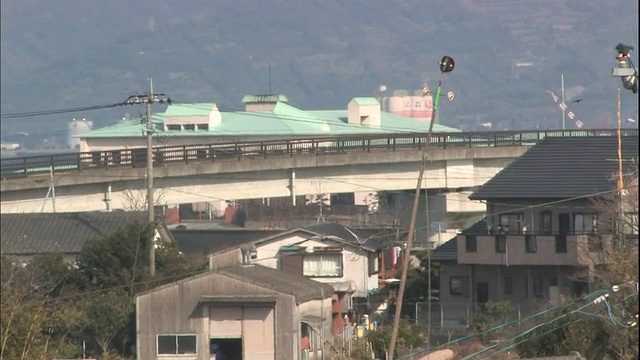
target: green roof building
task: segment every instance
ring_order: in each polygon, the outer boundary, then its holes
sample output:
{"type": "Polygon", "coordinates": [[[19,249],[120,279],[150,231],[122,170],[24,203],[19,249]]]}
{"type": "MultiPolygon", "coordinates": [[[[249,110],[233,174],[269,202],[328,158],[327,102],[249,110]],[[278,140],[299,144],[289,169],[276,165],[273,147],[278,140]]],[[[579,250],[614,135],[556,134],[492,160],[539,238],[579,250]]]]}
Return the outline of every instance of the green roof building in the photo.
{"type": "MultiPolygon", "coordinates": [[[[152,118],[154,129],[154,146],[162,146],[208,144],[227,142],[260,141],[339,136],[351,136],[419,132],[426,132],[429,127],[429,121],[405,117],[381,111],[379,102],[375,98],[367,97],[354,97],[345,109],[333,110],[302,110],[287,104],[287,98],[282,95],[248,95],[243,98],[246,107],[244,111],[220,111],[215,103],[181,103],[169,105],[163,113],[155,113],[152,118]]],[[[145,118],[137,118],[76,135],[81,139],[81,151],[110,150],[145,147],[145,118]]],[[[433,132],[459,132],[459,130],[434,123],[433,132]]]]}

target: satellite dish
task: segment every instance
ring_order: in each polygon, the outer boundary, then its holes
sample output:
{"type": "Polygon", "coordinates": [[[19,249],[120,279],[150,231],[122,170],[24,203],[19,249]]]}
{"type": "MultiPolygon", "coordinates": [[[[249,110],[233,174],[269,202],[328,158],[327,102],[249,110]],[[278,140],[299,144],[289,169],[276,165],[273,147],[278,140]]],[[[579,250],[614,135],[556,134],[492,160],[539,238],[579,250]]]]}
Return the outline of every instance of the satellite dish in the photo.
{"type": "Polygon", "coordinates": [[[424,87],[422,92],[423,96],[429,96],[431,94],[430,89],[428,86],[426,86],[424,87]]]}

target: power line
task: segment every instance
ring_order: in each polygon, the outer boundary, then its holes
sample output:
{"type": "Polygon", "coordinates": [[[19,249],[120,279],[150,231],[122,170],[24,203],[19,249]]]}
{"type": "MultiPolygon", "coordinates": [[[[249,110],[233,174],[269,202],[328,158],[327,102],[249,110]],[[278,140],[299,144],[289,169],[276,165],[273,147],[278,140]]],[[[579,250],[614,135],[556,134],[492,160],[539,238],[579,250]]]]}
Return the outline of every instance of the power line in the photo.
{"type": "Polygon", "coordinates": [[[74,108],[68,108],[52,110],[34,111],[30,112],[12,113],[4,114],[0,115],[1,119],[7,119],[20,118],[40,116],[58,114],[63,114],[76,112],[89,111],[111,108],[126,105],[125,103],[121,102],[120,103],[116,103],[104,105],[97,105],[84,107],[74,108]]]}

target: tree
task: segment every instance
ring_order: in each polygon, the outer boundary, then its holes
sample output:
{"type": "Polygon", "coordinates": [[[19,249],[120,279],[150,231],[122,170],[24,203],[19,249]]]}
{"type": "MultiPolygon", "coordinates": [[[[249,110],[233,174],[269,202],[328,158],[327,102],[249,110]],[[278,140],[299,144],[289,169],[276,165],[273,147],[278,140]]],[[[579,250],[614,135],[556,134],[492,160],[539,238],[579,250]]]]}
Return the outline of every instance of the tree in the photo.
{"type": "MultiPolygon", "coordinates": [[[[396,355],[421,346],[423,346],[426,340],[421,327],[405,319],[401,319],[398,330],[397,339],[396,355]]],[[[378,358],[385,359],[391,339],[392,325],[382,325],[384,326],[379,326],[377,330],[371,331],[367,334],[367,340],[371,343],[373,350],[378,358]]],[[[395,356],[391,356],[391,358],[395,358],[395,356]]]]}
{"type": "Polygon", "coordinates": [[[86,299],[81,307],[86,314],[88,319],[86,328],[89,334],[93,337],[100,347],[103,353],[109,351],[109,345],[119,332],[123,330],[129,320],[133,308],[130,296],[127,292],[121,289],[115,289],[108,291],[99,293],[86,298],[86,299]]]}
{"type": "Polygon", "coordinates": [[[125,286],[131,291],[132,287],[146,278],[147,269],[149,265],[149,249],[154,233],[153,226],[143,225],[136,221],[119,229],[107,236],[90,240],[86,242],[77,258],[77,265],[79,270],[91,283],[93,288],[98,289],[125,286]]]}
{"type": "Polygon", "coordinates": [[[73,330],[80,322],[77,311],[74,310],[73,300],[68,297],[74,294],[83,286],[82,278],[78,276],[78,272],[58,255],[36,256],[30,263],[18,263],[7,257],[2,257],[2,292],[1,311],[2,347],[0,357],[10,359],[35,358],[58,352],[69,345],[69,340],[73,341],[73,330]]]}

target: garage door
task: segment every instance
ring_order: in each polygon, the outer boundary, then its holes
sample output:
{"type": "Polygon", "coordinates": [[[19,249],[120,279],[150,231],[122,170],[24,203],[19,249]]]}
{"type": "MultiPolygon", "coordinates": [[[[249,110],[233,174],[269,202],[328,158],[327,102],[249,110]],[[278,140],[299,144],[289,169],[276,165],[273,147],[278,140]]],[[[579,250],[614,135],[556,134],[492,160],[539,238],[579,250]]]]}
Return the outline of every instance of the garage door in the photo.
{"type": "Polygon", "coordinates": [[[209,316],[210,318],[210,338],[242,338],[243,350],[243,359],[270,360],[275,359],[275,346],[274,309],[270,307],[211,307],[209,316]]]}

